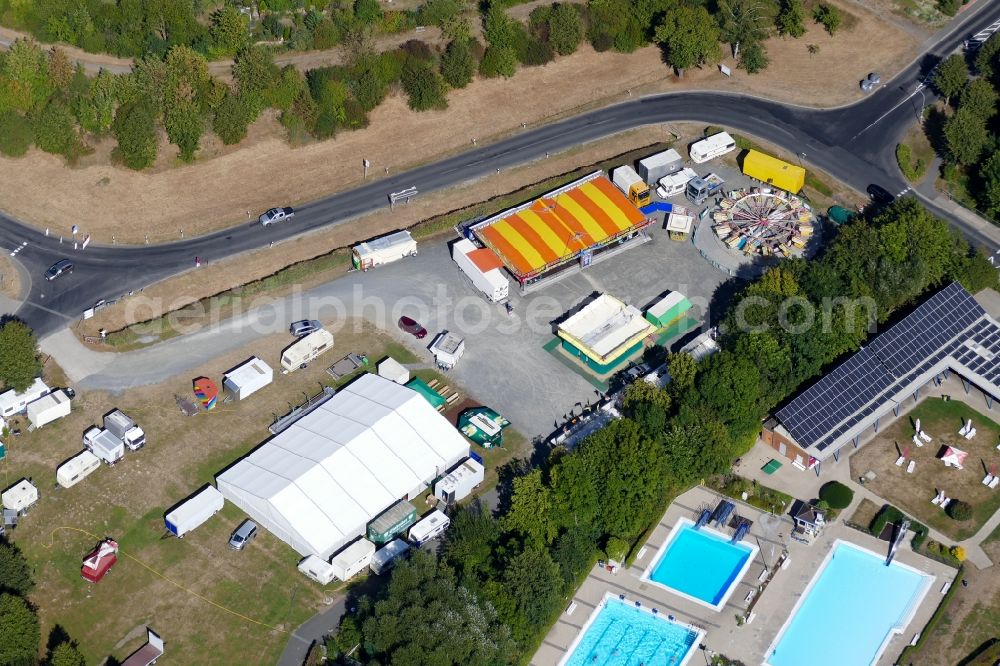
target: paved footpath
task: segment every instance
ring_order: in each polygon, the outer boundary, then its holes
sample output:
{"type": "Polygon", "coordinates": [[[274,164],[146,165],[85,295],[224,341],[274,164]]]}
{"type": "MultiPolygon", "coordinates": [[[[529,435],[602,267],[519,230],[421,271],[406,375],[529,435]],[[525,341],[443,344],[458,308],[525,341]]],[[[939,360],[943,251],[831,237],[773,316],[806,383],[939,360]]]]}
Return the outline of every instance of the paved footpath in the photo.
{"type": "Polygon", "coordinates": [[[285,649],[277,662],[277,666],[302,666],[308,654],[309,649],[313,642],[321,642],[326,635],[333,633],[346,609],[346,595],[341,594],[335,598],[331,605],[302,624],[291,634],[285,649]]]}

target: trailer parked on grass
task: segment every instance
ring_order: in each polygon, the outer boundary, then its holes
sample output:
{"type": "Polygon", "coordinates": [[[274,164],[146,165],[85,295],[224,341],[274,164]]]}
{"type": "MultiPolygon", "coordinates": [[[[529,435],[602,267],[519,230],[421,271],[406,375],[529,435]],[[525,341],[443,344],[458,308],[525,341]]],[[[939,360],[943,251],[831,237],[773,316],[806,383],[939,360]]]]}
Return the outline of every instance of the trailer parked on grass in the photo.
{"type": "Polygon", "coordinates": [[[18,516],[26,514],[39,500],[39,493],[37,488],[30,479],[23,478],[0,494],[0,500],[6,513],[7,510],[15,512],[18,516]]]}
{"type": "Polygon", "coordinates": [[[477,248],[469,239],[462,239],[454,243],[452,250],[453,259],[463,273],[467,276],[474,286],[492,302],[499,303],[505,302],[509,294],[509,281],[503,273],[502,262],[495,252],[487,248],[477,248]]]}
{"type": "Polygon", "coordinates": [[[114,465],[124,457],[125,447],[123,442],[111,432],[105,429],[94,426],[87,430],[83,436],[84,447],[108,465],[114,465]]]}
{"type": "Polygon", "coordinates": [[[325,329],[320,329],[298,340],[283,351],[281,358],[281,367],[289,373],[302,367],[333,347],[334,343],[334,336],[325,329]]]}
{"type": "Polygon", "coordinates": [[[394,567],[398,560],[402,557],[410,550],[410,545],[401,539],[395,539],[384,546],[375,553],[370,564],[371,571],[377,575],[387,571],[394,567]]]}
{"type": "Polygon", "coordinates": [[[40,428],[47,424],[71,414],[71,400],[68,394],[63,390],[57,390],[27,404],[27,417],[34,428],[40,428]]]}
{"type": "Polygon", "coordinates": [[[335,576],[342,581],[348,580],[369,566],[376,551],[375,545],[365,538],[361,538],[335,554],[330,561],[335,576]]]}
{"type": "Polygon", "coordinates": [[[352,249],[352,262],[355,269],[366,271],[371,268],[390,263],[409,256],[415,256],[417,252],[417,243],[412,237],[409,231],[403,230],[356,245],[352,249]]]}
{"type": "Polygon", "coordinates": [[[241,364],[223,374],[223,391],[237,401],[242,400],[273,382],[273,370],[269,365],[257,357],[253,356],[241,364]]]}
{"type": "Polygon", "coordinates": [[[725,132],[719,132],[691,145],[690,150],[690,156],[693,162],[698,163],[703,163],[736,150],[736,143],[732,136],[725,132]]]}
{"type": "Polygon", "coordinates": [[[177,505],[165,514],[164,520],[166,528],[176,536],[180,538],[201,525],[224,507],[224,497],[216,488],[208,484],[205,487],[177,505]]]}
{"type": "Polygon", "coordinates": [[[683,160],[679,153],[673,149],[669,149],[647,157],[638,162],[638,173],[645,181],[648,185],[652,186],[659,180],[668,175],[672,174],[681,170],[683,166],[683,160]]]}
{"type": "Polygon", "coordinates": [[[81,568],[81,576],[89,582],[95,583],[100,582],[116,562],[119,545],[115,540],[107,538],[102,541],[89,553],[84,557],[81,568]]]}
{"type": "Polygon", "coordinates": [[[101,460],[94,454],[91,451],[85,450],[71,458],[58,467],[56,477],[58,484],[65,488],[70,488],[85,478],[100,466],[101,460]]]}
{"type": "Polygon", "coordinates": [[[6,418],[22,412],[26,409],[27,404],[40,398],[50,392],[50,388],[39,378],[36,378],[28,389],[22,392],[18,392],[11,389],[0,394],[0,417],[6,418]]]}

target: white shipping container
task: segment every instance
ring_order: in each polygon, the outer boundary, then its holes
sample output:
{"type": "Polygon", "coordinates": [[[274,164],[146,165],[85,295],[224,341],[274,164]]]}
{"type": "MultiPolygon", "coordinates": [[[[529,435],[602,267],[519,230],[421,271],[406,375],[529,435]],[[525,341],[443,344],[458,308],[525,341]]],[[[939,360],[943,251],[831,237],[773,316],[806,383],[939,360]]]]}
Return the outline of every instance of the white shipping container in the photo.
{"type": "Polygon", "coordinates": [[[372,558],[370,565],[371,571],[376,574],[380,574],[392,568],[400,557],[404,555],[410,550],[410,546],[404,541],[400,539],[394,539],[376,552],[372,558]]]}
{"type": "Polygon", "coordinates": [[[461,500],[468,496],[483,480],[485,476],[485,471],[482,465],[472,458],[467,458],[434,485],[434,495],[448,505],[461,500]]]}
{"type": "Polygon", "coordinates": [[[241,400],[270,384],[273,380],[273,369],[266,363],[255,356],[227,372],[223,376],[223,389],[237,400],[241,400]]]}
{"type": "Polygon", "coordinates": [[[360,243],[352,248],[352,260],[355,268],[365,271],[371,268],[393,262],[408,256],[415,256],[417,252],[417,243],[412,237],[409,231],[400,231],[366,242],[360,243]]]}
{"type": "Polygon", "coordinates": [[[638,172],[640,176],[644,178],[647,184],[652,185],[658,180],[665,176],[679,171],[683,166],[683,160],[676,150],[669,149],[645,158],[638,162],[638,172]]]}
{"type": "Polygon", "coordinates": [[[168,530],[180,538],[205,522],[224,507],[224,496],[214,487],[209,485],[165,514],[165,525],[168,530]]]}
{"type": "Polygon", "coordinates": [[[736,150],[736,145],[734,140],[727,132],[720,132],[691,145],[690,150],[690,158],[696,163],[702,163],[736,150]]]}
{"type": "Polygon", "coordinates": [[[334,336],[324,329],[320,329],[295,342],[284,350],[281,359],[281,365],[286,371],[291,372],[298,369],[303,365],[313,360],[326,351],[332,348],[334,344],[334,336]]]}
{"type": "Polygon", "coordinates": [[[408,535],[408,539],[414,546],[418,546],[437,537],[445,531],[450,525],[450,519],[440,510],[434,509],[426,516],[420,520],[410,528],[408,535]]]}
{"type": "Polygon", "coordinates": [[[330,563],[335,576],[342,581],[346,581],[359,573],[370,565],[376,551],[375,545],[369,540],[362,538],[343,549],[333,556],[330,563]]]}
{"type": "Polygon", "coordinates": [[[509,294],[509,283],[500,266],[499,260],[491,250],[477,247],[467,239],[461,239],[454,244],[452,250],[453,259],[463,273],[469,278],[473,285],[487,297],[491,302],[500,303],[507,299],[509,294]],[[483,258],[494,260],[484,263],[483,258]]]}
{"type": "Polygon", "coordinates": [[[71,411],[71,400],[64,390],[57,390],[27,404],[27,417],[35,428],[40,428],[49,423],[69,415],[71,411]]]}
{"type": "Polygon", "coordinates": [[[85,450],[68,460],[57,468],[57,483],[62,487],[67,488],[71,487],[83,479],[94,471],[99,467],[101,462],[99,458],[90,451],[85,450]]]}

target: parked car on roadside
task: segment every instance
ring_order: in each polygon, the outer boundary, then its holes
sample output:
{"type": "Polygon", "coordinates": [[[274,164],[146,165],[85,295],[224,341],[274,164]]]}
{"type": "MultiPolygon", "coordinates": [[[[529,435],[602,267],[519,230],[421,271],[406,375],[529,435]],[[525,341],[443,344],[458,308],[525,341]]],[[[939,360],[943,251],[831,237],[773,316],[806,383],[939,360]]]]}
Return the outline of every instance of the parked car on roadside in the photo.
{"type": "Polygon", "coordinates": [[[243,521],[232,534],[229,541],[229,547],[234,550],[242,550],[246,545],[250,541],[256,536],[258,528],[254,521],[248,519],[243,521]]]}
{"type": "Polygon", "coordinates": [[[266,227],[281,222],[294,216],[294,210],[290,207],[275,207],[267,211],[259,217],[259,222],[266,227]]]}
{"type": "Polygon", "coordinates": [[[410,317],[403,316],[398,320],[398,325],[400,329],[412,335],[418,339],[422,339],[426,337],[427,331],[424,327],[410,317]]]}
{"type": "Polygon", "coordinates": [[[290,334],[294,337],[302,337],[310,334],[322,328],[322,323],[317,320],[299,320],[291,324],[289,330],[290,334]]]}

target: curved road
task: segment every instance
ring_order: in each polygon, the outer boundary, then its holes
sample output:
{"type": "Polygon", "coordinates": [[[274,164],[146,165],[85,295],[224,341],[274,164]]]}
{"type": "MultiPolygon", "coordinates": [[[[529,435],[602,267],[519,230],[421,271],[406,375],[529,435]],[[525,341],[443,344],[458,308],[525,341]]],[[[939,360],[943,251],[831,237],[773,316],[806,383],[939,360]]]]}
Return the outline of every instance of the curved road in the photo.
{"type": "MultiPolygon", "coordinates": [[[[17,313],[43,337],[80,317],[83,311],[102,299],[109,299],[192,268],[196,255],[204,262],[216,261],[319,228],[340,223],[388,207],[387,193],[413,187],[424,193],[454,186],[588,142],[638,127],[685,120],[718,124],[751,134],[803,156],[803,160],[862,192],[869,183],[878,183],[894,194],[908,188],[895,163],[894,150],[898,138],[935,96],[927,89],[917,91],[918,83],[940,59],[957,49],[966,38],[998,19],[1000,11],[982,0],[967,11],[921,58],[872,95],[852,105],[826,111],[792,106],[746,96],[704,92],[669,93],[646,97],[585,113],[359,187],[303,206],[291,222],[266,228],[250,223],[195,238],[153,246],[91,246],[82,251],[0,214],[0,247],[14,252],[33,278],[28,298],[17,313]],[[71,257],[76,266],[75,274],[49,283],[40,278],[46,268],[60,258],[71,257]]],[[[972,242],[992,250],[998,243],[994,228],[974,225],[925,201],[930,210],[962,230],[972,242]]]]}

